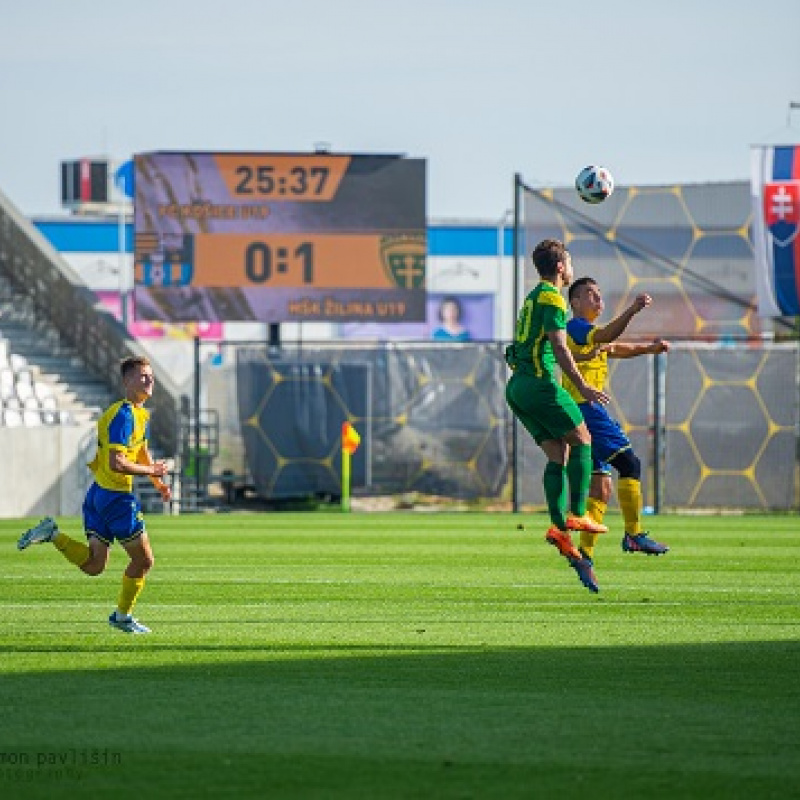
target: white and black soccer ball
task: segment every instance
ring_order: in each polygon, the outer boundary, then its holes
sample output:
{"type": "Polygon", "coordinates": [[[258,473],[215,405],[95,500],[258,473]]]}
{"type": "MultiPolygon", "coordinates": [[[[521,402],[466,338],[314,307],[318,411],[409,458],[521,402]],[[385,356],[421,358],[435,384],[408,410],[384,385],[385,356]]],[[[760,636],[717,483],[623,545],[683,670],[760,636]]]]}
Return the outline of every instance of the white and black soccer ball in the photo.
{"type": "Polygon", "coordinates": [[[581,199],[585,202],[592,204],[600,203],[607,199],[614,191],[614,180],[609,170],[600,166],[592,165],[584,168],[578,175],[575,182],[575,187],[581,199]]]}

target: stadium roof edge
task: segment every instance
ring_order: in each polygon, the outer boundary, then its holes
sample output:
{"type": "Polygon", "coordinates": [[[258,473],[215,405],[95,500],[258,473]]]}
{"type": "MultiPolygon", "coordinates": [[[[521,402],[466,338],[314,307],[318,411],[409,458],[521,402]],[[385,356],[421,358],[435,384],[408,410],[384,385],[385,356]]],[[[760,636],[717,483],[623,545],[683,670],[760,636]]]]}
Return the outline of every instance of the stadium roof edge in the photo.
{"type": "MultiPolygon", "coordinates": [[[[117,223],[119,215],[114,213],[100,215],[60,214],[53,212],[26,215],[29,220],[34,223],[49,223],[102,224],[117,223]]],[[[427,225],[441,227],[467,227],[471,228],[482,227],[498,227],[500,218],[492,219],[483,217],[473,218],[460,217],[456,218],[438,218],[434,217],[427,220],[427,225]]],[[[124,215],[127,221],[131,222],[132,210],[128,210],[124,215]]]]}

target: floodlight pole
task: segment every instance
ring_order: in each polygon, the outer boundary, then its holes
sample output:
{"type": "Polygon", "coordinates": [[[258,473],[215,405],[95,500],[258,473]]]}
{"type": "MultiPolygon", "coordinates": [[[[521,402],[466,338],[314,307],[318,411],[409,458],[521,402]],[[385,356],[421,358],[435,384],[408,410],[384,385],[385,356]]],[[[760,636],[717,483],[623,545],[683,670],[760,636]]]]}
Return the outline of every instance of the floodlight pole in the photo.
{"type": "MultiPolygon", "coordinates": [[[[512,327],[512,343],[516,338],[516,320],[519,303],[519,279],[520,267],[519,262],[520,240],[520,189],[522,185],[522,180],[519,173],[514,174],[513,202],[513,221],[512,242],[513,288],[512,327]]],[[[519,513],[519,467],[518,463],[519,447],[519,435],[517,417],[512,412],[512,512],[519,513]]]]}
{"type": "Polygon", "coordinates": [[[657,353],[653,360],[653,447],[653,496],[651,504],[655,515],[659,514],[661,509],[662,483],[662,449],[663,445],[661,408],[662,394],[662,355],[657,353]]]}
{"type": "MultiPolygon", "coordinates": [[[[496,289],[498,297],[504,299],[506,291],[506,284],[503,269],[504,268],[506,232],[509,226],[513,224],[513,209],[507,208],[497,222],[497,280],[496,289]]],[[[499,317],[495,325],[495,336],[499,330],[500,339],[503,337],[503,325],[506,321],[504,312],[499,317]]]]}
{"type": "Polygon", "coordinates": [[[118,266],[118,286],[120,299],[121,315],[120,319],[127,332],[129,322],[127,304],[127,277],[125,273],[125,254],[126,250],[125,233],[125,212],[124,201],[120,198],[119,203],[118,226],[118,253],[119,257],[118,266]]]}

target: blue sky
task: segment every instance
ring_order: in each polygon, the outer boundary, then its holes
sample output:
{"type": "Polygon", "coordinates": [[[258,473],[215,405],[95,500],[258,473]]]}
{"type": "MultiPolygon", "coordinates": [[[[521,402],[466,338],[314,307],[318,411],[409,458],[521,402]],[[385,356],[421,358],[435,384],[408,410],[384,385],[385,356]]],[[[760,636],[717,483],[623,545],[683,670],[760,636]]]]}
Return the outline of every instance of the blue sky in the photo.
{"type": "Polygon", "coordinates": [[[141,0],[128,4],[94,0],[34,0],[27,4],[4,1],[0,38],[0,190],[27,215],[59,214],[59,161],[104,154],[118,161],[147,150],[310,150],[323,141],[335,152],[398,152],[428,159],[428,215],[436,219],[498,219],[511,205],[514,172],[535,185],[567,186],[587,162],[608,165],[620,185],[748,179],[750,144],[768,139],[800,138],[800,111],[788,113],[790,101],[800,102],[800,3],[795,0],[673,0],[657,3],[632,0],[567,0],[557,3],[528,0],[372,0],[227,0],[141,0]]]}

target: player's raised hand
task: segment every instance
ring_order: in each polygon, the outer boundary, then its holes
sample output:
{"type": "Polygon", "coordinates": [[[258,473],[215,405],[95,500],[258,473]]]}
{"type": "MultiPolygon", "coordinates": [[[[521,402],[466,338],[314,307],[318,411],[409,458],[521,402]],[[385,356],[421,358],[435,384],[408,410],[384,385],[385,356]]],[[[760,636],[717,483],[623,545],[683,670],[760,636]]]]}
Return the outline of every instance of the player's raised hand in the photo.
{"type": "Polygon", "coordinates": [[[642,310],[648,306],[652,303],[652,297],[648,294],[644,293],[636,296],[632,304],[633,309],[635,314],[642,310]]]}

